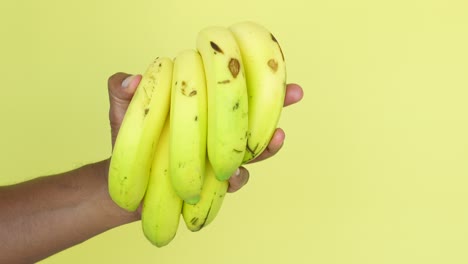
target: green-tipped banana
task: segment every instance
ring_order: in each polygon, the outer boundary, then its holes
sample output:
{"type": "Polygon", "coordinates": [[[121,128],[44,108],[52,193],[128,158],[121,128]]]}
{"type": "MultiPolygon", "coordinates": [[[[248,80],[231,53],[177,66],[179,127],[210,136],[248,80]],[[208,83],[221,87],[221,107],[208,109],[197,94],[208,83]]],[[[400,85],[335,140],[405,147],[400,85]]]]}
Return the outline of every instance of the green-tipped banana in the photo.
{"type": "Polygon", "coordinates": [[[187,50],[178,54],[174,62],[171,99],[170,152],[170,173],[173,186],[177,194],[187,203],[193,204],[197,203],[200,197],[205,171],[207,118],[206,87],[205,75],[202,60],[198,52],[194,50],[187,50]]]}
{"type": "Polygon", "coordinates": [[[207,83],[208,120],[207,123],[207,153],[216,175],[217,179],[222,181],[228,179],[242,163],[246,147],[248,120],[248,105],[247,90],[243,64],[239,48],[232,34],[227,28],[219,27],[209,27],[200,31],[197,38],[197,48],[203,59],[207,83]]]}
{"type": "Polygon", "coordinates": [[[108,186],[111,197],[116,204],[125,209],[131,211],[135,211],[138,207],[146,191],[149,175],[151,163],[153,159],[154,151],[157,142],[165,120],[168,115],[170,103],[170,95],[173,64],[171,59],[165,58],[157,58],[149,67],[145,73],[138,87],[128,108],[118,134],[115,144],[109,170],[109,179],[108,186]]]}
{"type": "Polygon", "coordinates": [[[172,187],[169,169],[169,120],[167,120],[164,127],[159,140],[152,165],[149,182],[146,194],[143,201],[142,216],[142,225],[143,231],[147,239],[153,244],[159,247],[165,246],[171,242],[177,233],[183,202],[175,192],[172,187]]]}
{"type": "Polygon", "coordinates": [[[228,188],[228,181],[218,181],[212,167],[207,159],[206,166],[206,172],[205,179],[199,202],[194,205],[184,203],[182,213],[185,222],[188,229],[192,231],[198,231],[212,222],[217,215],[222,205],[222,203],[228,188]]]}
{"type": "Polygon", "coordinates": [[[245,69],[249,100],[248,136],[246,150],[243,162],[247,162],[255,158],[265,150],[276,128],[283,107],[286,88],[286,70],[284,57],[278,42],[271,32],[262,26],[252,22],[243,22],[231,26],[230,28],[240,48],[245,69]]]}

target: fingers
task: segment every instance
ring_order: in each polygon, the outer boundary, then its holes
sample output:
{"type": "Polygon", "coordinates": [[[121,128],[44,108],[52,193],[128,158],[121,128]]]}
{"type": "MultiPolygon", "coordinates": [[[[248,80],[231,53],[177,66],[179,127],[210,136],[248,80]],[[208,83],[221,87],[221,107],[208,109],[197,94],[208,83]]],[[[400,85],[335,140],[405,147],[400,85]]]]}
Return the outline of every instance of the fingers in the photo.
{"type": "Polygon", "coordinates": [[[117,73],[108,78],[108,84],[109,98],[111,101],[111,103],[115,103],[128,104],[131,100],[140,80],[141,80],[141,75],[132,75],[124,73],[117,73]]]}
{"type": "Polygon", "coordinates": [[[286,88],[286,94],[284,104],[285,107],[296,103],[300,101],[303,97],[303,91],[302,87],[297,84],[288,84],[286,88]]]}
{"type": "MultiPolygon", "coordinates": [[[[285,133],[281,128],[277,128],[269,144],[265,150],[256,158],[249,163],[257,162],[271,157],[275,155],[281,148],[283,144],[285,137],[285,133]]],[[[248,182],[249,178],[249,172],[245,167],[240,167],[233,176],[230,177],[229,181],[229,185],[228,192],[232,193],[237,191],[243,187],[248,182]]]]}
{"type": "Polygon", "coordinates": [[[112,146],[113,146],[119,130],[126,111],[136,89],[138,85],[141,80],[141,75],[132,75],[124,73],[117,73],[108,78],[108,88],[110,105],[109,116],[110,123],[111,127],[112,137],[112,146]]]}
{"type": "Polygon", "coordinates": [[[252,163],[264,160],[273,156],[281,149],[284,143],[285,138],[285,134],[283,130],[281,128],[277,128],[269,143],[267,147],[258,157],[248,163],[252,163]]]}
{"type": "MultiPolygon", "coordinates": [[[[280,150],[283,145],[285,137],[285,134],[283,130],[279,128],[277,128],[274,134],[267,147],[258,157],[248,163],[257,162],[269,158],[273,156],[280,150]]],[[[285,107],[296,103],[300,101],[303,97],[303,89],[297,84],[288,84],[286,88],[286,93],[284,103],[285,107]]]]}
{"type": "MultiPolygon", "coordinates": [[[[275,155],[282,147],[284,143],[285,137],[285,133],[281,128],[277,128],[269,143],[267,147],[258,157],[248,163],[253,163],[267,159],[275,155]]],[[[228,192],[234,192],[238,190],[244,186],[248,182],[249,176],[248,170],[243,167],[239,167],[238,174],[234,174],[229,180],[229,185],[228,192]]],[[[297,84],[288,84],[286,88],[286,93],[284,103],[284,107],[294,104],[300,101],[303,97],[303,89],[297,84]]]]}
{"type": "Polygon", "coordinates": [[[249,178],[249,174],[248,170],[243,167],[239,167],[239,168],[236,173],[232,176],[230,177],[229,182],[228,192],[232,193],[237,191],[241,188],[248,182],[249,178]]]}

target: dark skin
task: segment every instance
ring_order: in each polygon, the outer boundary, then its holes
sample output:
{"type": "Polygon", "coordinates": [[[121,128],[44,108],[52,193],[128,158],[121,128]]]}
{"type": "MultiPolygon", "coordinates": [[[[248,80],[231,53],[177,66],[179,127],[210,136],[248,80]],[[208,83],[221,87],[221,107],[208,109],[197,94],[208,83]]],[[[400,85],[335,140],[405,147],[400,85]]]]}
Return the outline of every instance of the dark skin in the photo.
{"type": "MultiPolygon", "coordinates": [[[[9,186],[0,186],[0,238],[0,263],[33,263],[80,243],[107,230],[136,221],[140,220],[141,214],[140,210],[133,212],[126,211],[117,206],[110,198],[107,187],[107,178],[110,158],[81,167],[77,169],[59,174],[40,177],[29,181],[9,186]]],[[[123,73],[116,73],[108,79],[108,87],[110,104],[109,117],[112,134],[111,141],[113,146],[128,105],[141,79],[141,75],[131,75],[123,73]]],[[[276,154],[282,147],[285,136],[284,131],[278,128],[272,138],[266,150],[252,162],[257,162],[268,158],[276,154]]],[[[238,174],[233,175],[229,180],[229,192],[235,192],[247,183],[249,176],[248,170],[244,167],[239,167],[238,174]]],[[[284,105],[287,106],[298,102],[302,99],[303,93],[302,88],[295,84],[288,84],[284,105]]]]}

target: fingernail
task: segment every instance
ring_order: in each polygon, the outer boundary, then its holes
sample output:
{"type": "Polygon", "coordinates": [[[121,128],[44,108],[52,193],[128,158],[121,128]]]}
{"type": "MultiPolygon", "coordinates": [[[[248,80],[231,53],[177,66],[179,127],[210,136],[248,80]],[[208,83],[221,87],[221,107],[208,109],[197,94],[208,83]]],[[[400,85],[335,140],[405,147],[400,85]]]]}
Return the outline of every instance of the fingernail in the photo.
{"type": "Polygon", "coordinates": [[[240,176],[240,168],[237,168],[237,169],[234,175],[235,176],[237,177],[240,176]]]}
{"type": "Polygon", "coordinates": [[[129,85],[133,79],[134,76],[132,75],[130,76],[129,76],[123,80],[122,84],[121,84],[123,89],[129,88],[128,87],[129,85]]]}

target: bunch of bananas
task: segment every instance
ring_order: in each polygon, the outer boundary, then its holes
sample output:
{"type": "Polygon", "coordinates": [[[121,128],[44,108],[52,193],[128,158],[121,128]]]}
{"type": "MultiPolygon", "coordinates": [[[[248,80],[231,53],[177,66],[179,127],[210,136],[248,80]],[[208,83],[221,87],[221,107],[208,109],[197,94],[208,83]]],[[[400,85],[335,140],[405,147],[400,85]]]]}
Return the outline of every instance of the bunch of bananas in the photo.
{"type": "Polygon", "coordinates": [[[267,146],[276,128],[283,106],[286,83],[286,71],[284,57],[277,40],[266,28],[253,22],[241,22],[228,27],[207,27],[199,32],[196,43],[196,49],[190,49],[180,52],[173,60],[168,58],[156,58],[144,74],[125,115],[114,148],[109,171],[109,192],[116,204],[129,211],[135,211],[142,203],[142,228],[147,239],[160,248],[172,241],[176,234],[181,214],[189,230],[197,231],[211,223],[219,211],[228,188],[228,180],[238,167],[256,158],[267,146]]]}

